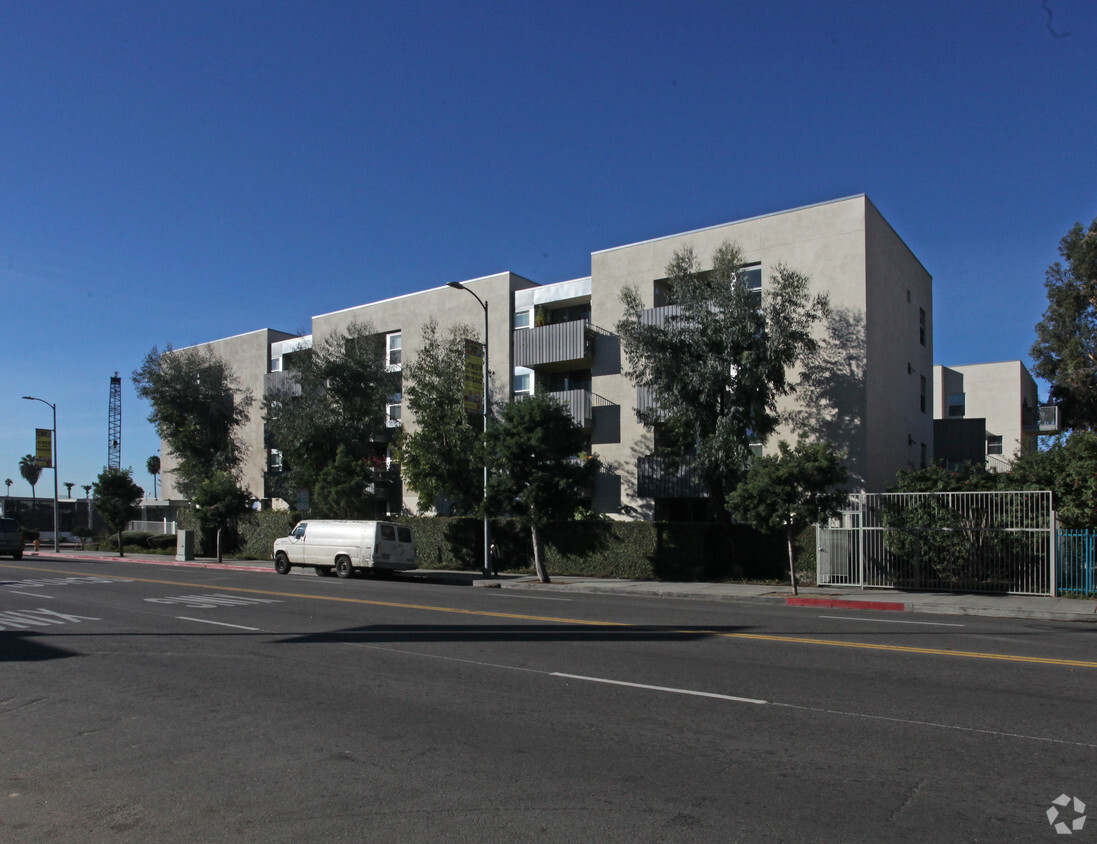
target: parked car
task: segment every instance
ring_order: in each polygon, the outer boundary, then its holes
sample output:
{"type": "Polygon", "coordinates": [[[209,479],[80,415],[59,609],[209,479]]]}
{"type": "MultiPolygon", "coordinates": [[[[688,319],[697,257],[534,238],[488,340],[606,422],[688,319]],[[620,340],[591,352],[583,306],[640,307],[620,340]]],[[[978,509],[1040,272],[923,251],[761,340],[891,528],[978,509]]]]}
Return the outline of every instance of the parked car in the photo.
{"type": "Polygon", "coordinates": [[[24,542],[21,524],[15,518],[0,518],[0,554],[9,554],[16,560],[21,560],[24,550],[24,542]]]}
{"type": "Polygon", "coordinates": [[[272,554],[278,574],[288,574],[294,565],[314,568],[317,574],[328,575],[334,573],[342,578],[351,577],[356,569],[369,569],[385,575],[397,570],[416,569],[416,548],[411,528],[406,525],[388,522],[343,520],[309,520],[298,523],[289,536],[275,540],[272,554]]]}

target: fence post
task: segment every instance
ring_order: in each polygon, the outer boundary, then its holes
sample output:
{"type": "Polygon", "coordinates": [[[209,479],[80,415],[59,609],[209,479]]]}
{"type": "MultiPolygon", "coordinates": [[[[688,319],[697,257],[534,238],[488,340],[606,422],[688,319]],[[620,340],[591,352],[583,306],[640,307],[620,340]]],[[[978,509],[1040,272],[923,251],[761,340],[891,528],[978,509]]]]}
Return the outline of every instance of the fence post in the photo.
{"type": "Polygon", "coordinates": [[[859,583],[861,591],[865,589],[865,545],[864,541],[865,531],[866,509],[866,493],[862,492],[860,495],[858,525],[858,551],[859,573],[859,583]]]}
{"type": "Polygon", "coordinates": [[[1058,547],[1058,529],[1057,514],[1054,510],[1050,510],[1050,551],[1049,555],[1050,565],[1050,597],[1057,597],[1058,547]]]}

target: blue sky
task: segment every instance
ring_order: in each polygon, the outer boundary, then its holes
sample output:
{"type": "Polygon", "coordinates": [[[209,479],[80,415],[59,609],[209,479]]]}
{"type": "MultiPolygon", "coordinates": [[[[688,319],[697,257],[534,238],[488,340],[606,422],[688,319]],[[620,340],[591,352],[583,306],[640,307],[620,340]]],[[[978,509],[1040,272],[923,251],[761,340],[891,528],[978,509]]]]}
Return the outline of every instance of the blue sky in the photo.
{"type": "MultiPolygon", "coordinates": [[[[160,446],[129,378],[152,347],[179,347],[266,327],[307,332],[311,315],[506,269],[546,283],[587,275],[593,250],[865,192],[934,276],[935,360],[949,365],[1027,357],[1045,303],[1043,276],[1069,226],[1096,218],[1097,5],[1090,0],[997,0],[993,2],[630,2],[327,2],[323,0],[236,2],[0,0],[0,269],[6,354],[0,393],[0,478],[14,478],[12,494],[30,494],[16,463],[33,448],[34,427],[50,427],[50,408],[19,398],[34,394],[58,405],[60,482],[91,483],[106,461],[109,378],[117,370],[124,378],[122,461],[151,492],[145,462],[160,446]]],[[[37,491],[53,494],[48,470],[37,491]]]]}

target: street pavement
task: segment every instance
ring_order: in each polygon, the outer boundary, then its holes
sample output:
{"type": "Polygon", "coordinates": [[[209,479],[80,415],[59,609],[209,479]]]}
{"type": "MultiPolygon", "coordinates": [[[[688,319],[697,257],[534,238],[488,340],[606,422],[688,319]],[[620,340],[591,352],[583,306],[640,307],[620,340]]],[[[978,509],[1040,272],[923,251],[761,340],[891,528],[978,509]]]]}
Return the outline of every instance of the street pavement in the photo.
{"type": "MultiPolygon", "coordinates": [[[[795,596],[791,586],[774,584],[649,581],[566,576],[552,577],[551,583],[543,584],[530,574],[504,573],[490,579],[477,572],[421,569],[398,574],[399,578],[447,585],[536,591],[542,594],[565,593],[588,593],[636,597],[669,598],[718,602],[783,604],[793,606],[840,608],[864,611],[902,612],[1051,620],[1074,622],[1097,622],[1097,599],[966,593],[909,592],[896,590],[801,586],[795,596]]],[[[58,554],[47,550],[25,553],[24,562],[37,559],[106,560],[170,567],[216,568],[274,574],[272,561],[234,560],[217,563],[215,559],[201,558],[183,562],[169,556],[133,555],[122,557],[104,553],[63,548],[58,554]]],[[[310,569],[295,568],[291,575],[314,575],[310,569]]]]}

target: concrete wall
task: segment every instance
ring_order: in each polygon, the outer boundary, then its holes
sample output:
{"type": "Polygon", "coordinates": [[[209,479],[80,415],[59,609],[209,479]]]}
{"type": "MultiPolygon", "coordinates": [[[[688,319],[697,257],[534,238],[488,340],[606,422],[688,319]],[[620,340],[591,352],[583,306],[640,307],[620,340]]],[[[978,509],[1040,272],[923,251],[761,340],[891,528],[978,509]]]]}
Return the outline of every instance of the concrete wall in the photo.
{"type": "MultiPolygon", "coordinates": [[[[268,329],[262,329],[252,332],[189,347],[201,350],[208,350],[229,365],[240,387],[250,392],[253,399],[248,420],[240,430],[240,436],[245,446],[242,485],[256,498],[262,498],[264,490],[264,475],[267,465],[267,456],[264,444],[261,404],[263,397],[266,377],[270,366],[270,344],[297,336],[291,333],[268,329]]],[[[178,464],[166,443],[161,442],[162,498],[183,498],[177,487],[174,471],[178,464]]]]}
{"type": "Polygon", "coordinates": [[[1036,382],[1020,360],[1009,361],[948,367],[936,366],[934,372],[934,416],[939,419],[948,419],[947,399],[950,393],[965,393],[965,418],[986,418],[986,436],[1001,436],[1003,440],[1002,459],[1008,460],[1022,453],[1036,448],[1036,433],[1024,431],[1023,407],[1038,408],[1038,392],[1036,382]]]}

